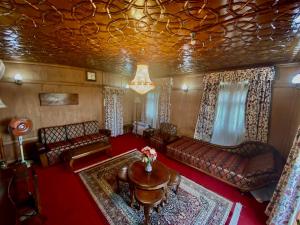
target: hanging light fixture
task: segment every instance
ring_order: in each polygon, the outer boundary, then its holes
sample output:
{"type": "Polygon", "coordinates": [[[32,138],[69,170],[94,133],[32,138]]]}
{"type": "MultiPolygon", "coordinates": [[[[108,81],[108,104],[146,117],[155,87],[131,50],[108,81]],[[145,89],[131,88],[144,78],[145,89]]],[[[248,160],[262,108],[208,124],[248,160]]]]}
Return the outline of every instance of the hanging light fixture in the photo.
{"type": "Polygon", "coordinates": [[[155,87],[149,76],[148,65],[137,65],[137,68],[136,73],[134,79],[130,82],[129,87],[135,91],[140,94],[144,94],[155,88],[155,87]]]}

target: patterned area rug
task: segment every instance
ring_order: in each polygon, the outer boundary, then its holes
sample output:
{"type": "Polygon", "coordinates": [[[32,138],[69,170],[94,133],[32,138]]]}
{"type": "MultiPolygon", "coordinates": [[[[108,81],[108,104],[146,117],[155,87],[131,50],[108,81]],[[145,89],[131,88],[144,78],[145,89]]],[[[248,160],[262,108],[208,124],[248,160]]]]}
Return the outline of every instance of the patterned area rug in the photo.
{"type": "MultiPolygon", "coordinates": [[[[141,153],[136,150],[123,155],[112,158],[92,168],[81,171],[79,175],[83,182],[110,224],[115,224],[122,225],[143,224],[144,218],[143,209],[131,208],[129,205],[130,200],[128,183],[121,184],[121,192],[116,194],[116,174],[120,168],[137,160],[141,160],[141,153]]],[[[181,183],[177,195],[170,191],[168,202],[158,213],[154,210],[151,215],[151,224],[162,224],[160,225],[173,224],[190,225],[194,224],[217,225],[225,224],[232,206],[232,202],[204,188],[198,184],[182,176],[181,183]]]]}

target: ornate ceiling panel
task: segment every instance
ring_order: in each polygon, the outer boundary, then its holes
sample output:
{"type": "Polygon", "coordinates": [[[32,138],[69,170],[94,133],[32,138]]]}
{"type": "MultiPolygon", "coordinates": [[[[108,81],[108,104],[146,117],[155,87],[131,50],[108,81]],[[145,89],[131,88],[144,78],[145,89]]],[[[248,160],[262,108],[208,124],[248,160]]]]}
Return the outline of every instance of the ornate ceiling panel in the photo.
{"type": "Polygon", "coordinates": [[[10,60],[50,63],[84,67],[126,74],[131,74],[135,68],[136,63],[146,63],[150,65],[150,73],[154,76],[194,73],[253,65],[263,65],[281,62],[289,62],[300,61],[299,51],[300,47],[299,35],[300,21],[300,1],[260,0],[184,0],[15,0],[0,0],[0,58],[10,60]]]}

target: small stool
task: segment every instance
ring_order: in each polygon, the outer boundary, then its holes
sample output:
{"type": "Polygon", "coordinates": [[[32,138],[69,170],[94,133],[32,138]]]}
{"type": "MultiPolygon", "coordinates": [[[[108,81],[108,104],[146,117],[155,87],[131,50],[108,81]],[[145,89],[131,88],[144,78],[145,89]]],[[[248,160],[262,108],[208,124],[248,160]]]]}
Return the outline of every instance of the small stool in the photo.
{"type": "Polygon", "coordinates": [[[125,166],[123,167],[119,170],[116,178],[117,182],[117,191],[120,192],[120,181],[128,183],[128,168],[129,167],[125,166]]]}
{"type": "Polygon", "coordinates": [[[144,207],[144,215],[145,219],[144,224],[147,225],[151,224],[150,221],[150,213],[152,209],[152,208],[157,207],[160,205],[164,198],[164,193],[163,189],[153,190],[144,190],[138,189],[136,188],[134,192],[136,201],[142,206],[144,207]]]}
{"type": "Polygon", "coordinates": [[[181,181],[181,177],[179,173],[177,171],[170,169],[169,171],[170,175],[170,179],[168,183],[168,187],[173,188],[171,187],[175,187],[175,190],[174,191],[176,195],[181,181]]]}

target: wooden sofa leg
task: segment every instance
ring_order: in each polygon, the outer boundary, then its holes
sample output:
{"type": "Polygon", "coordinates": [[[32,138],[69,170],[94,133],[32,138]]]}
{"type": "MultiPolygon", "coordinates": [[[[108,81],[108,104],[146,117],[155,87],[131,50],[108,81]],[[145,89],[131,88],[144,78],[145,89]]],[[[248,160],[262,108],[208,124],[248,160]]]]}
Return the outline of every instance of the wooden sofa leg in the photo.
{"type": "Polygon", "coordinates": [[[247,192],[246,190],[239,189],[240,192],[243,197],[247,192]]]}
{"type": "Polygon", "coordinates": [[[72,159],[69,161],[69,165],[72,171],[74,168],[73,167],[74,159],[72,159]]]}
{"type": "Polygon", "coordinates": [[[45,153],[41,154],[40,154],[39,158],[40,156],[40,161],[43,167],[48,167],[49,166],[48,159],[45,153]]]}

